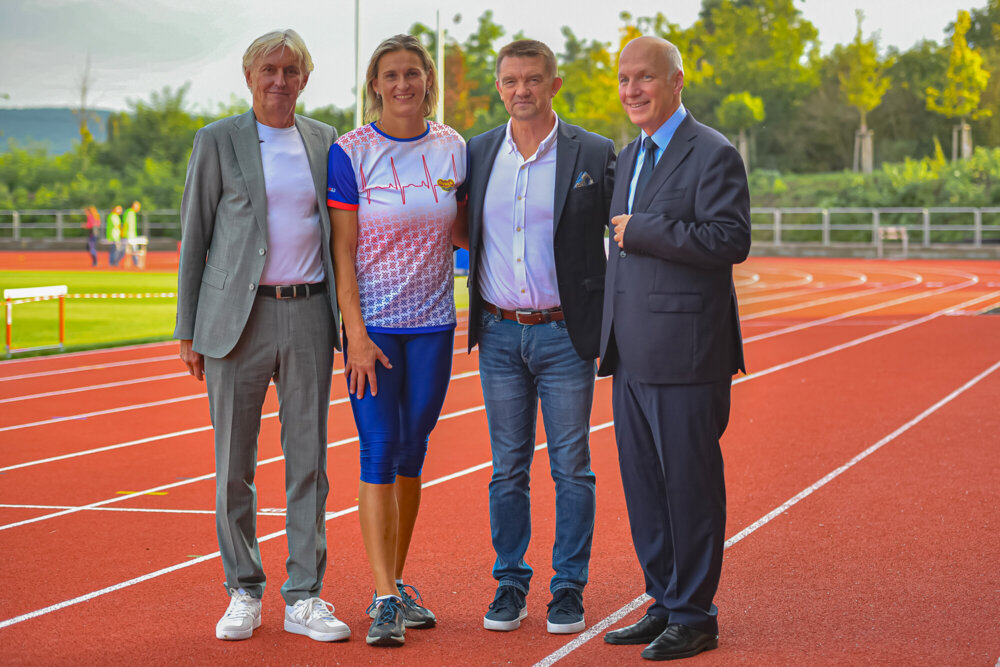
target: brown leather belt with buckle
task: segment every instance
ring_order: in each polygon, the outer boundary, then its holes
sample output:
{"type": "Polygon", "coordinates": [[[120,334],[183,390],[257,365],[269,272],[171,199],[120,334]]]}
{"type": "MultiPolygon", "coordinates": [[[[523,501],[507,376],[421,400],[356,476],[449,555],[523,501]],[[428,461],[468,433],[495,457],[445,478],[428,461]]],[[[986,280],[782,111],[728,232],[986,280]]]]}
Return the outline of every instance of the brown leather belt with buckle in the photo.
{"type": "Polygon", "coordinates": [[[488,312],[494,315],[499,315],[501,318],[515,321],[523,325],[533,325],[564,320],[564,314],[562,308],[558,307],[541,310],[530,310],[524,309],[508,310],[502,309],[488,302],[483,301],[483,308],[488,312]]]}
{"type": "Polygon", "coordinates": [[[325,293],[327,288],[324,282],[309,284],[283,285],[258,285],[257,295],[273,297],[279,299],[286,299],[307,298],[312,295],[325,293]]]}

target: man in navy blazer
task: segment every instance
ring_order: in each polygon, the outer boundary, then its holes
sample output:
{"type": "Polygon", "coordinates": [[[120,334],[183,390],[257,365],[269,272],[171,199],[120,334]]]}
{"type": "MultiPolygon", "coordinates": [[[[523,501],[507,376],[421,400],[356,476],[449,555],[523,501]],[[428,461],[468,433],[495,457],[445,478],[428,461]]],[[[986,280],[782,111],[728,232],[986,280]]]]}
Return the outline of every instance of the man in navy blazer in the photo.
{"type": "Polygon", "coordinates": [[[643,132],[621,152],[611,208],[612,239],[605,289],[599,375],[613,374],[613,405],[620,466],[634,544],[652,604],[639,622],[604,636],[612,644],[648,644],[641,657],[656,660],[683,658],[718,647],[717,609],[713,602],[721,571],[726,513],[723,463],[719,441],[729,419],[731,377],[739,370],[745,371],[732,266],[746,259],[750,246],[749,196],[745,169],[737,151],[721,134],[697,122],[682,106],[683,68],[677,47],[656,37],[639,37],[626,44],[619,57],[619,97],[629,117],[643,132]]]}
{"type": "Polygon", "coordinates": [[[502,48],[497,57],[497,90],[512,120],[469,141],[468,209],[470,322],[469,349],[478,342],[480,371],[493,455],[493,472],[489,489],[491,532],[496,558],[492,574],[498,582],[495,598],[484,618],[484,628],[499,631],[515,630],[527,613],[526,598],[533,569],[523,560],[530,538],[530,468],[535,448],[535,424],[539,401],[544,419],[549,462],[556,492],[556,522],[547,628],[552,633],[575,633],[585,629],[582,593],[587,582],[595,513],[595,479],[590,467],[589,433],[606,264],[604,240],[613,185],[614,149],[611,141],[558,119],[551,104],[563,80],[557,76],[555,56],[544,43],[520,39],[502,48]]]}

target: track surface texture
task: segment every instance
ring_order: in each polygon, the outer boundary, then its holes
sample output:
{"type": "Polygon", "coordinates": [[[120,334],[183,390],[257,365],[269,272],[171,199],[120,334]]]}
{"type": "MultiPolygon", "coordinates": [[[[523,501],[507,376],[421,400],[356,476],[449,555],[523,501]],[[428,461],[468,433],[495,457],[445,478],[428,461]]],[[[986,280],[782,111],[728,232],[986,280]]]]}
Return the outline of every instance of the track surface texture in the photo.
{"type": "MultiPolygon", "coordinates": [[[[329,561],[323,594],[354,633],[347,643],[323,644],[282,630],[285,543],[283,470],[274,389],[269,390],[259,441],[258,533],[269,584],[263,599],[263,626],[246,642],[215,640],[213,627],[227,605],[214,528],[213,438],[203,386],[185,374],[174,342],[0,363],[0,660],[11,665],[204,664],[580,665],[641,664],[640,647],[605,645],[603,632],[638,620],[645,607],[642,578],[631,544],[614,439],[608,378],[597,381],[591,442],[598,492],[598,517],[585,604],[588,629],[578,635],[549,635],[544,628],[554,524],[554,492],[540,423],[532,486],[533,540],[526,559],[535,569],[527,619],[515,633],[484,631],[481,620],[494,593],[487,499],[491,457],[475,353],[465,354],[465,313],[460,313],[451,386],[425,464],[423,503],[405,575],[439,617],[437,628],[407,631],[403,648],[378,650],[364,644],[372,585],[357,520],[358,445],[338,354],[330,409],[327,523],[329,561]]],[[[723,440],[728,496],[727,548],[719,593],[720,647],[689,661],[700,665],[1000,665],[1000,316],[983,314],[1000,304],[1000,263],[754,258],[735,268],[749,375],[734,379],[732,419],[723,440]]]]}

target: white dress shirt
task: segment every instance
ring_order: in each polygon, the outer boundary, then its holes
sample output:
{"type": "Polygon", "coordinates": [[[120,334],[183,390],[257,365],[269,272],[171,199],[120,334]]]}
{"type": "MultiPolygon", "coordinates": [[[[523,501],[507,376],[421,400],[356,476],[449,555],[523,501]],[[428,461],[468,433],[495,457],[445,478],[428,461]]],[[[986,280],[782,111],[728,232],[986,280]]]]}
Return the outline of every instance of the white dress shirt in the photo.
{"type": "Polygon", "coordinates": [[[483,218],[483,248],[479,289],[484,300],[504,309],[549,309],[560,305],[553,246],[554,234],[554,192],[556,165],[556,140],[559,121],[555,116],[555,123],[550,133],[540,143],[534,155],[525,158],[519,152],[511,134],[511,123],[507,124],[506,135],[493,164],[485,195],[483,218]]]}

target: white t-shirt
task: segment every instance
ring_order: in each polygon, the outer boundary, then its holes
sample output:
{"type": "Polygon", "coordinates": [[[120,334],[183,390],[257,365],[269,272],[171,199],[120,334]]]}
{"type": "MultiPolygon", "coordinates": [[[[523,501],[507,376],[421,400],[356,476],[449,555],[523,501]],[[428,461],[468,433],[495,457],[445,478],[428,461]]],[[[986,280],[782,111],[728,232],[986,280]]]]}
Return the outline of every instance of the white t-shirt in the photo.
{"type": "Polygon", "coordinates": [[[319,208],[312,174],[302,139],[296,127],[274,128],[257,122],[267,201],[267,219],[268,247],[260,285],[282,285],[323,282],[325,275],[322,260],[322,234],[319,208]]]}

